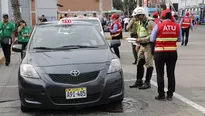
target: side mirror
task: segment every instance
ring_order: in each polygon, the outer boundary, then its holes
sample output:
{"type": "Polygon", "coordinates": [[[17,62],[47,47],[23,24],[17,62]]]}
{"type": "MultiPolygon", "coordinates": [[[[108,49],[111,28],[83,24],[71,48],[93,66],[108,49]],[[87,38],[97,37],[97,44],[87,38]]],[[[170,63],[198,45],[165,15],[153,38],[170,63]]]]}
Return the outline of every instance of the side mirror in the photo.
{"type": "Polygon", "coordinates": [[[22,45],[20,44],[15,44],[12,46],[12,50],[15,52],[22,52],[22,45]]]}
{"type": "Polygon", "coordinates": [[[110,46],[111,48],[116,47],[122,46],[121,45],[121,41],[119,40],[111,40],[110,42],[110,46]]]}

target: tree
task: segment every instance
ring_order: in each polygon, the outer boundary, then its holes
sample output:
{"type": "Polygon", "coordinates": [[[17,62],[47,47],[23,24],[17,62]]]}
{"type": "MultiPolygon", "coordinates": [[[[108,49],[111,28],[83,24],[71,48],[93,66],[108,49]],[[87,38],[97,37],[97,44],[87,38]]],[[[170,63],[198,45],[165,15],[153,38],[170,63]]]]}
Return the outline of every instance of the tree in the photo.
{"type": "Polygon", "coordinates": [[[20,6],[19,0],[10,0],[12,9],[13,9],[13,14],[15,23],[18,23],[21,19],[20,6]]]}
{"type": "Polygon", "coordinates": [[[122,10],[123,12],[123,2],[120,0],[113,0],[113,7],[118,10],[122,10]]]}

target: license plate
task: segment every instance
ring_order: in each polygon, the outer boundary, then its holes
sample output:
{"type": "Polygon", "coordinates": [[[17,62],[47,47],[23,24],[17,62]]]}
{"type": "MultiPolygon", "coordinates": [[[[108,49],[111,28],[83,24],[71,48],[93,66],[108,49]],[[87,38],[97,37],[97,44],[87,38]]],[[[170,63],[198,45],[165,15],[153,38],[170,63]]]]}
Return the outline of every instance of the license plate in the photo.
{"type": "Polygon", "coordinates": [[[65,90],[66,94],[66,99],[73,99],[86,98],[87,96],[87,89],[82,87],[83,88],[69,88],[65,90]]]}

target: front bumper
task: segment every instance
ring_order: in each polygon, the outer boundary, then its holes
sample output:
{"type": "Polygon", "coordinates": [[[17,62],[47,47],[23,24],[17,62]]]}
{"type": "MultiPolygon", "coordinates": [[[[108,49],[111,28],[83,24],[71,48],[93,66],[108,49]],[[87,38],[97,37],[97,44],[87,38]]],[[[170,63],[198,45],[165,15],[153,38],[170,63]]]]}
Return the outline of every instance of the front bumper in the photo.
{"type": "Polygon", "coordinates": [[[123,75],[122,71],[121,71],[110,74],[107,74],[105,78],[100,78],[100,77],[95,80],[94,81],[76,85],[71,85],[59,84],[51,83],[48,81],[43,80],[39,79],[33,79],[23,78],[19,76],[19,92],[21,103],[24,106],[30,108],[52,109],[60,109],[78,107],[86,107],[96,105],[106,104],[112,102],[122,100],[124,97],[124,84],[123,75]],[[87,87],[87,98],[80,99],[66,100],[65,95],[65,89],[68,88],[76,88],[79,87],[87,87]],[[102,79],[104,82],[104,84],[101,83],[102,79]]]}

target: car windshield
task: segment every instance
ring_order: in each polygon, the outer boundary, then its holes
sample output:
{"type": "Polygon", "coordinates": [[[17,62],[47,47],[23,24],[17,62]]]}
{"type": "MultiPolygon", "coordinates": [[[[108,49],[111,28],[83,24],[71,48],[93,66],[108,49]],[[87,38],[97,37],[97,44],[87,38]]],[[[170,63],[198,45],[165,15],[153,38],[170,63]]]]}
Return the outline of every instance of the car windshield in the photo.
{"type": "Polygon", "coordinates": [[[90,25],[82,25],[78,24],[80,25],[55,25],[50,26],[46,25],[37,27],[34,33],[33,34],[30,46],[31,49],[44,49],[63,48],[87,48],[93,48],[106,47],[106,44],[104,39],[94,26],[90,25]]]}
{"type": "Polygon", "coordinates": [[[82,21],[90,23],[96,26],[99,31],[102,31],[101,25],[99,21],[97,20],[74,20],[77,21],[82,21]]]}

